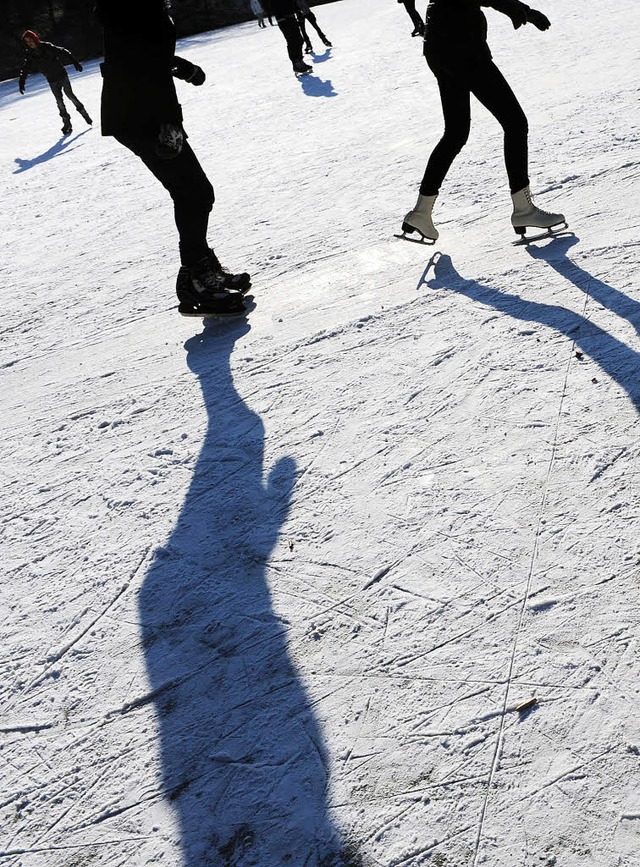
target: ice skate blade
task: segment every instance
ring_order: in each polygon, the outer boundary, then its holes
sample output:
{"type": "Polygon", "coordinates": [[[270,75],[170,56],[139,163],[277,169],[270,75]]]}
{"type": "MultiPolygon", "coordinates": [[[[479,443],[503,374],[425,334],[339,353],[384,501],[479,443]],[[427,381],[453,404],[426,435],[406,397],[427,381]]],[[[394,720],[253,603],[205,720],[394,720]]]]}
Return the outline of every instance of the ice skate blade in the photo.
{"type": "Polygon", "coordinates": [[[180,315],[186,318],[221,319],[231,319],[244,316],[248,312],[246,308],[236,310],[227,312],[206,312],[194,310],[185,310],[178,308],[180,315]]]}
{"type": "Polygon", "coordinates": [[[415,238],[409,237],[404,231],[400,234],[394,234],[394,237],[402,240],[416,244],[427,246],[431,246],[436,243],[436,239],[431,239],[421,235],[420,238],[415,238]]]}
{"type": "Polygon", "coordinates": [[[517,240],[511,243],[515,246],[523,246],[530,243],[570,233],[568,225],[566,221],[561,224],[547,229],[537,234],[528,236],[514,227],[515,231],[522,236],[517,240]]]}

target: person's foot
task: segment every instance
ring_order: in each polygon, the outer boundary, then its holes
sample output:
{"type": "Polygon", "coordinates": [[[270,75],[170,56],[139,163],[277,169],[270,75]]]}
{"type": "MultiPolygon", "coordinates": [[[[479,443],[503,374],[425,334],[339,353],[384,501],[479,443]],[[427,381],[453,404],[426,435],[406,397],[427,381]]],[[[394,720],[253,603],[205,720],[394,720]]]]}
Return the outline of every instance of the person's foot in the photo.
{"type": "Polygon", "coordinates": [[[87,124],[92,125],[93,123],[92,119],[87,112],[85,108],[79,110],[80,114],[87,124]]]}
{"type": "Polygon", "coordinates": [[[225,269],[221,264],[213,250],[210,250],[209,257],[212,268],[220,278],[224,288],[242,293],[247,292],[251,285],[251,278],[249,274],[245,272],[234,274],[225,269]]]}
{"type": "Polygon", "coordinates": [[[63,124],[62,131],[63,136],[66,136],[72,133],[72,126],[70,120],[65,120],[63,124]]]}
{"type": "Polygon", "coordinates": [[[246,310],[243,298],[239,292],[227,290],[223,284],[223,276],[212,267],[211,257],[207,256],[190,268],[184,266],[179,269],[176,285],[176,292],[179,302],[179,311],[181,315],[189,317],[210,317],[242,315],[246,310]]]}
{"type": "Polygon", "coordinates": [[[306,75],[312,71],[312,66],[306,64],[302,58],[293,62],[293,69],[296,75],[306,75]]]}

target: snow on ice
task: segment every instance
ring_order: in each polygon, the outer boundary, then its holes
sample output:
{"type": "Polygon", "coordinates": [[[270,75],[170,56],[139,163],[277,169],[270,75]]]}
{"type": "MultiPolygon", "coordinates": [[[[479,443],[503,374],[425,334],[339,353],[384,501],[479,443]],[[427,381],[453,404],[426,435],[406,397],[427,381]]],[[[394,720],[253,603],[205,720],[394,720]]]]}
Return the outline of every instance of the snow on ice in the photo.
{"type": "MultiPolygon", "coordinates": [[[[290,865],[633,867],[640,864],[638,422],[640,379],[639,215],[638,4],[630,0],[541,3],[554,25],[544,34],[488,10],[491,46],[531,121],[531,185],[541,207],[565,212],[573,234],[527,248],[514,247],[499,128],[477,104],[469,143],[449,175],[434,214],[442,237],[432,249],[395,240],[442,124],[436,88],[402,7],[391,0],[344,0],[316,10],[335,48],[315,57],[313,76],[294,79],[279,31],[248,24],[186,39],[180,51],[208,72],[202,89],[178,84],[191,142],[217,188],[210,237],[224,263],[253,273],[256,305],[246,321],[208,325],[178,317],[174,292],[177,256],[171,205],[164,191],[118,144],[74,117],[75,133],[62,140],[54,101],[41,77],[32,77],[22,98],[14,80],[0,84],[3,475],[2,760],[1,862],[12,867],[290,865]]],[[[100,80],[97,60],[72,78],[78,95],[97,118],[100,80]]]]}

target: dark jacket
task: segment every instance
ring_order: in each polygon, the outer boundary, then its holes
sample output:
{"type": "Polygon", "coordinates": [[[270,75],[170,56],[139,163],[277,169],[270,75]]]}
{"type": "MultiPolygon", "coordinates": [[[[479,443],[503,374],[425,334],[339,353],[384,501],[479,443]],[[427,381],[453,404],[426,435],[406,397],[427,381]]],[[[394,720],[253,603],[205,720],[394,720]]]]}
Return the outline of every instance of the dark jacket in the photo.
{"type": "Polygon", "coordinates": [[[185,60],[175,56],[176,31],[163,0],[97,0],[96,13],[104,28],[104,61],[101,65],[103,80],[101,109],[102,135],[156,136],[161,124],[169,123],[181,126],[183,115],[176,93],[174,77],[188,78],[189,71],[197,68],[185,60]]]}
{"type": "Polygon", "coordinates": [[[491,54],[487,41],[487,21],[481,7],[491,7],[508,15],[512,15],[515,7],[530,8],[518,0],[430,0],[426,15],[425,54],[427,58],[445,62],[471,62],[482,57],[491,58],[491,54]]]}
{"type": "Polygon", "coordinates": [[[68,76],[64,65],[73,64],[77,68],[80,64],[67,49],[42,41],[36,49],[26,48],[19,75],[19,85],[22,90],[29,74],[33,72],[41,72],[51,84],[62,81],[68,76]]]}

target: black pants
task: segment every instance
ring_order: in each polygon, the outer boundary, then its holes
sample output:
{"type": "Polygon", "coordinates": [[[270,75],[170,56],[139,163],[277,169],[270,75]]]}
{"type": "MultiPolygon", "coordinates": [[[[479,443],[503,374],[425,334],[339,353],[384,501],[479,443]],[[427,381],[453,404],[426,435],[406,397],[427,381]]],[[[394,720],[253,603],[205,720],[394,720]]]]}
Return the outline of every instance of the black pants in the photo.
{"type": "Polygon", "coordinates": [[[303,59],[303,37],[296,16],[296,11],[297,7],[294,0],[272,0],[271,7],[276,17],[277,23],[286,40],[288,55],[292,63],[303,59]]]}
{"type": "Polygon", "coordinates": [[[64,78],[56,81],[49,81],[49,85],[56,101],[60,115],[65,122],[70,121],[70,117],[65,105],[63,97],[63,92],[73,104],[80,114],[87,115],[83,105],[73,92],[68,76],[66,74],[64,78]]]}
{"type": "Polygon", "coordinates": [[[300,30],[306,45],[310,45],[310,41],[306,29],[306,22],[308,21],[314,28],[323,42],[326,42],[327,37],[318,25],[317,18],[311,9],[308,13],[298,12],[296,14],[300,30]]]}
{"type": "Polygon", "coordinates": [[[517,99],[503,75],[489,56],[480,58],[471,63],[462,64],[459,70],[449,62],[445,66],[427,55],[428,63],[435,75],[439,86],[445,125],[444,134],[434,149],[429,160],[420,189],[422,195],[436,195],[452,163],[467,141],[471,122],[470,95],[474,95],[496,118],[504,129],[504,156],[511,193],[516,192],[529,185],[528,168],[528,125],[526,117],[517,99]]]}
{"type": "Polygon", "coordinates": [[[154,137],[125,136],[115,136],[119,142],[136,154],[168,191],[173,201],[176,226],[178,230],[181,264],[190,267],[208,254],[207,230],[209,217],[215,198],[213,188],[189,144],[185,140],[181,153],[173,159],[162,159],[156,155],[155,148],[156,143],[154,137]]]}

